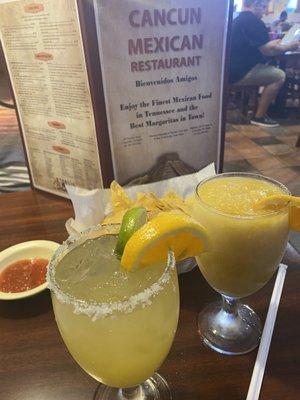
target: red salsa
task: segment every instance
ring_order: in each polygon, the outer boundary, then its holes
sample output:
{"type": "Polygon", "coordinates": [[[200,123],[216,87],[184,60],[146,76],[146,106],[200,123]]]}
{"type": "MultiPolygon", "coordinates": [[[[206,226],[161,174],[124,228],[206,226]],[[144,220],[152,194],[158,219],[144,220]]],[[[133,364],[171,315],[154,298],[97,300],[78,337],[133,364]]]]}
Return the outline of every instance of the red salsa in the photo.
{"type": "Polygon", "coordinates": [[[10,293],[14,293],[26,291],[34,288],[40,285],[46,281],[46,274],[47,270],[48,260],[40,258],[36,258],[32,259],[25,259],[19,260],[7,266],[0,274],[0,291],[10,293]]]}

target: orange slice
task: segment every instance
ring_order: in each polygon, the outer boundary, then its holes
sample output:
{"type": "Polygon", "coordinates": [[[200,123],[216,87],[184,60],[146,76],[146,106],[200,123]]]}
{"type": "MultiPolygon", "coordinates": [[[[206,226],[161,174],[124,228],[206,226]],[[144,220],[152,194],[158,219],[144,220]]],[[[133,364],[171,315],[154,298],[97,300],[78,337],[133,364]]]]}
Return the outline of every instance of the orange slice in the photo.
{"type": "Polygon", "coordinates": [[[288,206],[289,212],[289,225],[290,229],[296,231],[300,231],[300,197],[293,196],[289,195],[283,195],[280,194],[276,195],[268,196],[261,200],[256,204],[256,209],[262,209],[279,210],[284,207],[288,206]]]}
{"type": "Polygon", "coordinates": [[[180,212],[174,212],[163,212],[159,214],[136,231],[130,238],[126,244],[121,260],[121,266],[128,271],[132,271],[166,261],[168,252],[171,248],[174,253],[177,261],[200,254],[208,245],[208,238],[205,228],[193,219],[185,214],[180,212]]]}

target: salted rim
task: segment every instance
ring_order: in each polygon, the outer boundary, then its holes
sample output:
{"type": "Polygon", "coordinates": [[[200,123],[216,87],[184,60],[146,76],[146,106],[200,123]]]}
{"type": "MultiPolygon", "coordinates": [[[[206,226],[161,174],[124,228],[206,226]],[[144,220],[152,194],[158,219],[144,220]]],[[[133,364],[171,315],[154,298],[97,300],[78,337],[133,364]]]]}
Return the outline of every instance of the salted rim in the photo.
{"type": "Polygon", "coordinates": [[[153,298],[164,289],[165,285],[170,281],[171,271],[176,265],[174,253],[170,250],[168,253],[166,268],[158,280],[149,287],[138,293],[123,301],[111,302],[99,302],[91,300],[87,301],[83,300],[64,292],[59,286],[55,278],[55,270],[56,266],[61,259],[74,248],[83,243],[89,239],[97,238],[103,235],[114,235],[108,232],[116,227],[110,225],[104,226],[97,225],[87,229],[80,234],[70,236],[55,252],[49,263],[46,279],[49,288],[55,295],[60,302],[73,305],[75,314],[83,314],[91,317],[93,321],[110,316],[115,312],[128,313],[132,312],[137,306],[141,305],[145,307],[151,304],[153,298]],[[92,235],[97,231],[101,232],[103,229],[103,234],[98,236],[92,235]]]}
{"type": "Polygon", "coordinates": [[[223,212],[212,206],[207,203],[203,200],[197,190],[207,182],[211,180],[217,179],[221,179],[223,177],[250,177],[257,180],[264,180],[273,184],[281,189],[286,195],[291,195],[291,193],[285,185],[278,181],[274,179],[267,177],[263,175],[243,172],[231,172],[229,173],[223,173],[211,176],[206,178],[199,182],[196,188],[196,195],[199,200],[204,207],[217,214],[228,217],[236,219],[251,219],[266,218],[272,216],[286,213],[287,211],[286,209],[282,210],[275,210],[267,213],[256,215],[240,215],[223,212]]]}

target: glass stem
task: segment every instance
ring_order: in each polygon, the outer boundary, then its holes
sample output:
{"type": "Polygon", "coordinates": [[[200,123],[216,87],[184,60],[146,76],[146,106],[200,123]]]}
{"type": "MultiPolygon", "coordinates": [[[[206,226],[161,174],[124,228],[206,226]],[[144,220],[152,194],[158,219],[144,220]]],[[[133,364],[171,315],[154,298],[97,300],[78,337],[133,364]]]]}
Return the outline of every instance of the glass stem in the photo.
{"type": "Polygon", "coordinates": [[[238,315],[237,310],[238,300],[233,298],[222,295],[223,308],[225,312],[229,314],[233,317],[235,317],[238,315]]]}
{"type": "Polygon", "coordinates": [[[125,388],[121,389],[122,397],[122,399],[127,400],[136,399],[138,396],[139,390],[139,386],[134,386],[136,387],[125,388]]]}

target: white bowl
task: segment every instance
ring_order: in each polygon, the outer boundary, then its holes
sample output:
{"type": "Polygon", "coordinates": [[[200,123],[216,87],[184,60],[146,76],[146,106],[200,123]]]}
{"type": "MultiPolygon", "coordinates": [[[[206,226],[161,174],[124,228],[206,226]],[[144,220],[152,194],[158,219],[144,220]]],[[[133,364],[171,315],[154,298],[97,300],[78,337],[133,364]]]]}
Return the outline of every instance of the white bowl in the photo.
{"type": "MultiPolygon", "coordinates": [[[[17,244],[6,249],[0,252],[0,273],[8,266],[13,263],[19,260],[31,258],[42,258],[50,260],[55,251],[59,246],[59,244],[55,242],[43,240],[35,240],[17,244]]],[[[30,290],[14,293],[7,293],[0,291],[0,300],[13,300],[25,298],[36,294],[46,289],[47,287],[47,282],[46,282],[30,290]]]]}

